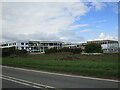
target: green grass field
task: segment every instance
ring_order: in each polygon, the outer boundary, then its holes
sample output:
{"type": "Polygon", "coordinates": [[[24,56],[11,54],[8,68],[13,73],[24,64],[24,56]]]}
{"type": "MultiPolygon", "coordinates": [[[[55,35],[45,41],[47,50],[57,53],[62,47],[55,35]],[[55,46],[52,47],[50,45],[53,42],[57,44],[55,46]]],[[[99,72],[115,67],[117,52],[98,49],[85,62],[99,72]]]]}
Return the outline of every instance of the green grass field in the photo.
{"type": "Polygon", "coordinates": [[[9,58],[3,58],[2,60],[2,64],[4,65],[18,67],[33,69],[48,71],[63,73],[73,74],[78,75],[89,76],[94,77],[109,78],[114,79],[118,79],[118,55],[116,54],[108,54],[97,56],[88,56],[77,54],[52,54],[48,55],[44,54],[39,54],[41,55],[28,55],[23,57],[9,58]]]}

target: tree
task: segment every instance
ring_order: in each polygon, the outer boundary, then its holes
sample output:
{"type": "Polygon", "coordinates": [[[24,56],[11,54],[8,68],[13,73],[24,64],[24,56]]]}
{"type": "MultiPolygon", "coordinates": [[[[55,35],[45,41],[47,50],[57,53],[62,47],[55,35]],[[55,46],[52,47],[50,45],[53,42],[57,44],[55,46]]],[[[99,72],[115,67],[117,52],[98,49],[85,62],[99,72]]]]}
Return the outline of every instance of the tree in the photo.
{"type": "Polygon", "coordinates": [[[45,52],[46,54],[55,53],[65,53],[68,52],[66,53],[70,52],[68,53],[78,54],[82,52],[82,49],[80,48],[71,48],[66,47],[62,48],[58,48],[60,49],[54,48],[46,49],[45,52]]]}
{"type": "Polygon", "coordinates": [[[88,53],[102,53],[103,51],[101,45],[96,43],[88,43],[85,47],[85,52],[88,53]]]}
{"type": "Polygon", "coordinates": [[[22,55],[26,55],[27,51],[25,50],[19,50],[14,47],[11,47],[7,48],[3,48],[2,51],[2,57],[6,57],[12,55],[17,55],[21,56],[22,55]]]}
{"type": "Polygon", "coordinates": [[[82,52],[82,49],[80,48],[72,48],[71,51],[73,54],[78,54],[82,52]]]}

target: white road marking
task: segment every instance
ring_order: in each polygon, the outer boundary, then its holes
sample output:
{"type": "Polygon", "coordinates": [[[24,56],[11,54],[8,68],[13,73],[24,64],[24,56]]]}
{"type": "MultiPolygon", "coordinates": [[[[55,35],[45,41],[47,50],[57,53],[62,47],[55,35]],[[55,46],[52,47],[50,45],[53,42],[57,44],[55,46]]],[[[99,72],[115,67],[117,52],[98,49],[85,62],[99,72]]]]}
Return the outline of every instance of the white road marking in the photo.
{"type": "Polygon", "coordinates": [[[3,77],[0,77],[0,78],[10,81],[24,85],[36,88],[40,88],[41,87],[33,86],[31,85],[26,83],[14,80],[3,77]]]}
{"type": "Polygon", "coordinates": [[[41,88],[56,88],[51,86],[50,86],[37,83],[29,81],[16,78],[4,75],[1,75],[0,73],[0,76],[4,79],[12,81],[21,83],[22,84],[28,85],[32,87],[41,88]]]}
{"type": "Polygon", "coordinates": [[[74,75],[63,74],[50,72],[42,71],[35,70],[27,69],[20,68],[16,67],[2,66],[2,67],[15,69],[27,71],[38,72],[47,74],[51,74],[64,76],[75,77],[88,79],[99,80],[109,81],[116,82],[120,82],[120,81],[116,80],[108,79],[97,78],[91,77],[80,76],[74,75]]]}

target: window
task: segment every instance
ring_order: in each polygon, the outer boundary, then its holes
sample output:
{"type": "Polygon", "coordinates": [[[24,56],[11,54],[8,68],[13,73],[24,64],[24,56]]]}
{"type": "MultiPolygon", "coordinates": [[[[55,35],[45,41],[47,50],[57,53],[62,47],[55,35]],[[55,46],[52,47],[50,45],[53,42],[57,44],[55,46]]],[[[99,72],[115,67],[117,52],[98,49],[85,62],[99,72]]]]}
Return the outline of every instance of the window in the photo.
{"type": "Polygon", "coordinates": [[[13,45],[11,44],[10,42],[9,46],[13,45]]]}
{"type": "Polygon", "coordinates": [[[53,46],[53,43],[49,43],[50,46],[53,46]]]}
{"type": "Polygon", "coordinates": [[[8,46],[8,44],[2,44],[2,46],[8,46]]]}
{"type": "Polygon", "coordinates": [[[29,49],[29,47],[26,47],[26,49],[29,49]]]}
{"type": "Polygon", "coordinates": [[[25,44],[28,45],[28,43],[25,44]]]}
{"type": "Polygon", "coordinates": [[[21,47],[22,51],[24,48],[25,47],[21,47]]]}
{"type": "Polygon", "coordinates": [[[54,45],[57,45],[57,43],[54,43],[54,45]]]}
{"type": "Polygon", "coordinates": [[[13,45],[16,45],[16,43],[13,43],[13,45]]]}
{"type": "Polygon", "coordinates": [[[24,45],[24,43],[21,43],[21,45],[24,45]]]}

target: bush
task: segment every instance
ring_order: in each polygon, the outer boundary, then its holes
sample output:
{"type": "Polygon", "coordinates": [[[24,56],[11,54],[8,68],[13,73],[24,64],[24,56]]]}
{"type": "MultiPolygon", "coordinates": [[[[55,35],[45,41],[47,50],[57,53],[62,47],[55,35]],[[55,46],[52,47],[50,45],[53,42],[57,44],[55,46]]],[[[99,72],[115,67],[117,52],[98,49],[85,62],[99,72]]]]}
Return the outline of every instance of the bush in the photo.
{"type": "Polygon", "coordinates": [[[28,52],[25,50],[19,50],[14,48],[16,47],[12,47],[8,48],[3,48],[2,51],[2,57],[6,57],[12,55],[24,55],[28,52]]]}
{"type": "Polygon", "coordinates": [[[66,47],[62,48],[59,49],[55,48],[46,49],[45,52],[46,54],[55,53],[60,53],[69,52],[74,54],[78,54],[82,52],[82,49],[80,48],[69,48],[66,47]]]}
{"type": "Polygon", "coordinates": [[[49,48],[51,49],[46,49],[45,52],[46,54],[53,53],[57,52],[57,49],[55,48],[49,48]]]}
{"type": "Polygon", "coordinates": [[[85,52],[88,53],[102,53],[103,51],[101,45],[96,43],[88,43],[85,47],[85,52]]]}
{"type": "Polygon", "coordinates": [[[15,47],[11,47],[9,48],[3,48],[2,51],[2,55],[3,57],[10,56],[10,55],[15,53],[15,47]]]}
{"type": "Polygon", "coordinates": [[[80,48],[74,48],[74,50],[73,48],[71,52],[74,54],[78,54],[82,52],[82,49],[80,48]]]}

